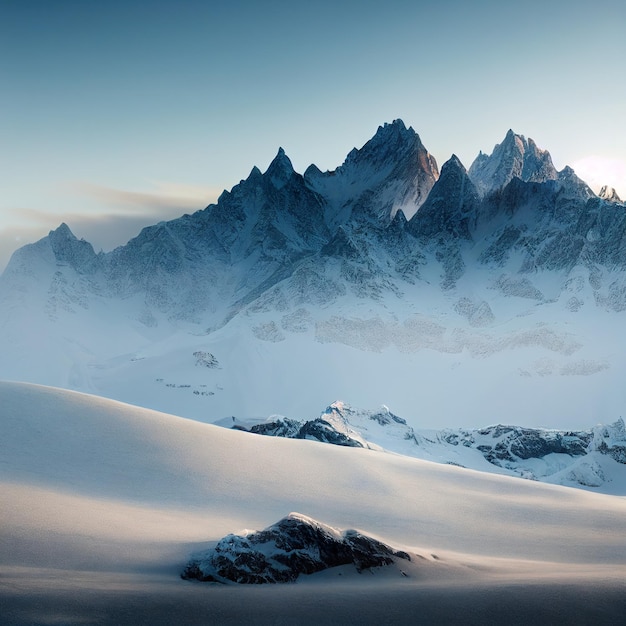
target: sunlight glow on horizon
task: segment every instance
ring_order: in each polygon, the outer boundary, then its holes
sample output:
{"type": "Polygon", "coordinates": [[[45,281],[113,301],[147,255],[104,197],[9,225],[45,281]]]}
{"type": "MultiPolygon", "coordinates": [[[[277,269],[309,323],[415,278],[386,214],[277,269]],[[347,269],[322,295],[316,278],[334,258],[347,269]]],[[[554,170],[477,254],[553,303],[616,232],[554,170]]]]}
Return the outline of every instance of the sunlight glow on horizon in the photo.
{"type": "Polygon", "coordinates": [[[590,155],[574,162],[571,165],[578,177],[585,181],[592,189],[595,193],[599,193],[600,189],[605,185],[614,188],[621,199],[626,201],[626,160],[622,160],[595,155],[590,155]]]}

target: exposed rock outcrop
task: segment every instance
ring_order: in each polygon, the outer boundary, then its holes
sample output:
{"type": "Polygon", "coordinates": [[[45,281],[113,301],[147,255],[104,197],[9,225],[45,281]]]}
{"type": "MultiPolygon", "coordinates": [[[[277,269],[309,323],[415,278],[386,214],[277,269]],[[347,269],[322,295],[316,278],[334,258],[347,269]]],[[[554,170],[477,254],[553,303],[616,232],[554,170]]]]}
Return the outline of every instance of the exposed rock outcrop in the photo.
{"type": "Polygon", "coordinates": [[[201,581],[226,583],[230,582],[248,584],[295,582],[300,575],[312,574],[333,567],[352,564],[359,573],[367,569],[389,565],[397,559],[411,560],[408,553],[396,550],[381,542],[355,530],[340,531],[298,513],[292,513],[275,524],[261,531],[251,532],[241,535],[229,535],[220,540],[214,548],[193,556],[181,575],[183,579],[196,579],[201,581]]]}

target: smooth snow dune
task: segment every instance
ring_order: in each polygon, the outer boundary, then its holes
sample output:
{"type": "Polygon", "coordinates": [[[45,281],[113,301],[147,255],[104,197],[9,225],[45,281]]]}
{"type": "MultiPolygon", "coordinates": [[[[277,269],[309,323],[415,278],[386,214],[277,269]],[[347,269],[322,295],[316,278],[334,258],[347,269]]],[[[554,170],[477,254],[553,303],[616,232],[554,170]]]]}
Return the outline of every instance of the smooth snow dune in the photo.
{"type": "MultiPolygon", "coordinates": [[[[296,606],[309,605],[316,594],[341,593],[348,602],[380,593],[399,602],[454,593],[459,607],[469,598],[495,598],[494,585],[505,585],[512,603],[516,589],[530,602],[532,588],[541,582],[553,602],[559,587],[580,608],[579,587],[588,589],[589,598],[604,598],[604,612],[597,616],[591,604],[579,614],[598,620],[625,605],[615,599],[626,597],[626,499],[467,470],[387,453],[243,433],[69,391],[17,383],[0,383],[0,595],[11,611],[11,623],[78,623],[79,618],[104,623],[165,623],[176,612],[154,611],[155,606],[191,603],[179,608],[191,623],[206,623],[206,604],[215,601],[222,612],[215,623],[246,622],[241,603],[264,603],[279,608],[281,596],[274,589],[226,591],[177,579],[189,552],[230,532],[263,528],[294,510],[340,528],[357,528],[426,558],[414,560],[409,578],[382,576],[328,577],[288,586],[284,599],[307,598],[293,605],[295,624],[306,621],[296,606]],[[141,614],[142,600],[153,603],[141,614]],[[193,606],[205,606],[193,619],[193,606]]],[[[287,608],[284,616],[265,611],[260,623],[294,623],[287,608]]],[[[383,616],[386,603],[382,595],[375,611],[369,599],[370,616],[383,616]]],[[[309,618],[329,618],[320,604],[309,618]]],[[[395,610],[394,624],[402,619],[395,610]]]]}

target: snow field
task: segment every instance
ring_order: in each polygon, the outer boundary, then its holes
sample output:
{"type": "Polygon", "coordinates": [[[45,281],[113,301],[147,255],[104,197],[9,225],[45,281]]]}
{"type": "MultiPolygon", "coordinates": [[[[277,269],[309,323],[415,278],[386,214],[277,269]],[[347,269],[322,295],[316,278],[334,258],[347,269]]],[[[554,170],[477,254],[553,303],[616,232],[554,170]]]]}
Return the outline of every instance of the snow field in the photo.
{"type": "Polygon", "coordinates": [[[610,603],[600,616],[615,615],[624,594],[626,503],[624,499],[482,473],[379,452],[252,435],[73,392],[24,384],[0,383],[0,499],[0,572],[5,583],[0,592],[12,624],[74,622],[89,618],[108,624],[146,619],[157,624],[185,615],[188,623],[242,623],[256,615],[260,623],[276,623],[277,614],[304,624],[326,619],[382,619],[393,615],[397,624],[415,619],[400,608],[422,605],[423,615],[433,615],[435,601],[457,610],[469,601],[476,615],[493,615],[485,598],[499,590],[500,612],[525,600],[539,615],[556,610],[597,618],[597,603],[610,603]],[[282,590],[223,590],[181,581],[178,577],[188,555],[231,532],[264,527],[294,510],[337,528],[356,528],[416,556],[405,578],[397,570],[359,575],[349,571],[327,572],[282,590]],[[587,589],[586,602],[572,589],[587,589]]]}

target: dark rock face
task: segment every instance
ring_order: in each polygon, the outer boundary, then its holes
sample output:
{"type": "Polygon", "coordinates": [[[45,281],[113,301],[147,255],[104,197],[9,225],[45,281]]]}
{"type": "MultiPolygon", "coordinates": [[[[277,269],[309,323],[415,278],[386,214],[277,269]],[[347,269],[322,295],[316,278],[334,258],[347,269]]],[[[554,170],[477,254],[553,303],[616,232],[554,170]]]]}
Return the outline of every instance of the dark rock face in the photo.
{"type": "Polygon", "coordinates": [[[298,433],[297,438],[302,439],[311,439],[325,443],[349,447],[364,447],[362,443],[346,434],[337,430],[332,424],[320,417],[314,420],[308,421],[303,425],[298,433]]]}
{"type": "Polygon", "coordinates": [[[475,226],[480,200],[477,192],[465,169],[457,157],[454,155],[443,165],[440,177],[433,187],[426,201],[408,224],[408,230],[418,238],[431,237],[435,235],[445,234],[457,238],[470,240],[475,226]]]}
{"type": "Polygon", "coordinates": [[[504,462],[513,462],[535,458],[541,458],[552,453],[568,454],[573,457],[586,455],[593,437],[592,431],[564,431],[533,429],[511,426],[498,425],[475,431],[444,431],[441,439],[453,445],[463,445],[467,447],[476,447],[491,464],[500,465],[504,462]]]}
{"type": "Polygon", "coordinates": [[[289,438],[296,438],[302,426],[300,421],[287,418],[281,418],[272,421],[252,426],[249,430],[249,432],[262,435],[289,438]]]}
{"type": "Polygon", "coordinates": [[[288,418],[281,418],[252,426],[248,430],[242,426],[235,426],[239,430],[244,430],[256,434],[296,439],[307,439],[335,445],[350,447],[364,447],[362,443],[348,434],[339,430],[322,416],[314,420],[304,421],[295,420],[288,418]]]}
{"type": "Polygon", "coordinates": [[[396,559],[411,560],[407,552],[397,551],[382,543],[355,530],[339,531],[300,514],[292,513],[277,523],[261,531],[243,535],[229,535],[218,542],[213,549],[194,556],[182,573],[182,578],[224,583],[231,582],[249,584],[294,582],[301,574],[310,574],[336,566],[353,564],[359,573],[370,568],[391,564],[396,559]]]}

